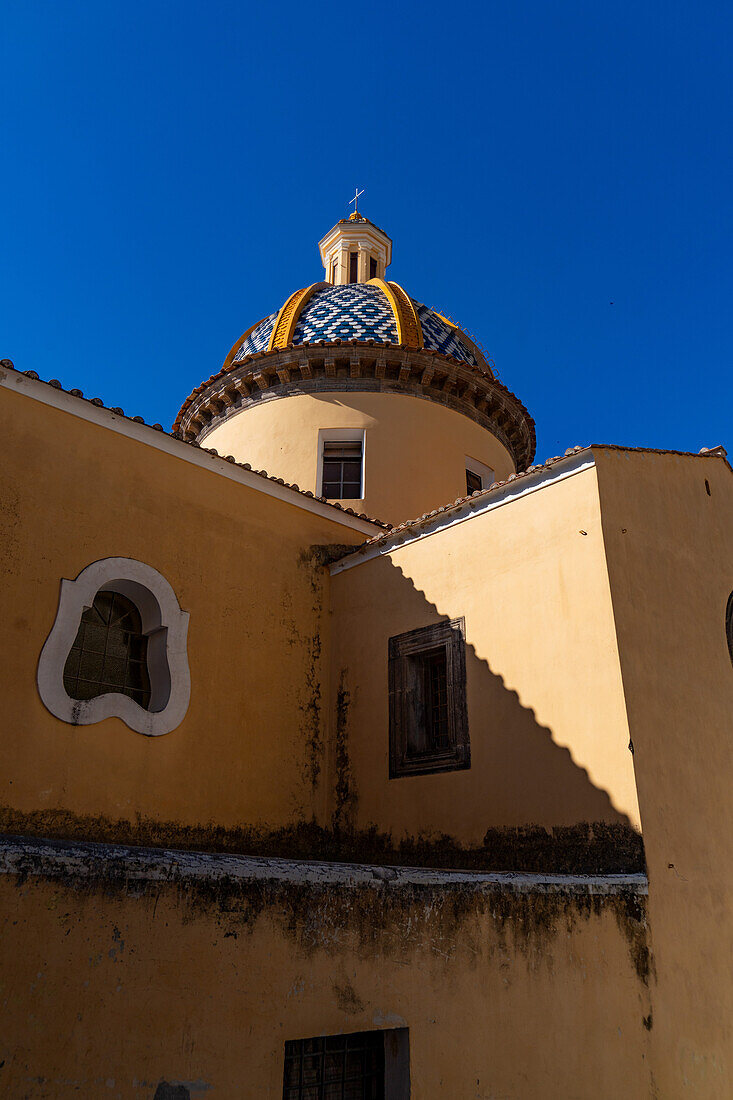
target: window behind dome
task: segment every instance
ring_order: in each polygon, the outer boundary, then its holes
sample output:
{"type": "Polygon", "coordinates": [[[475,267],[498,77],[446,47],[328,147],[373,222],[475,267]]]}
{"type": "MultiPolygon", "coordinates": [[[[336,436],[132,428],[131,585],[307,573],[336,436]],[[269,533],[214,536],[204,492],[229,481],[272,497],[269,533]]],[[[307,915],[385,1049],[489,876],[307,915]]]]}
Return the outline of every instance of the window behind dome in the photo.
{"type": "Polygon", "coordinates": [[[362,478],[363,446],[361,440],[347,441],[325,441],[323,445],[322,468],[322,486],[321,495],[331,500],[346,499],[360,499],[362,495],[362,478]]]}

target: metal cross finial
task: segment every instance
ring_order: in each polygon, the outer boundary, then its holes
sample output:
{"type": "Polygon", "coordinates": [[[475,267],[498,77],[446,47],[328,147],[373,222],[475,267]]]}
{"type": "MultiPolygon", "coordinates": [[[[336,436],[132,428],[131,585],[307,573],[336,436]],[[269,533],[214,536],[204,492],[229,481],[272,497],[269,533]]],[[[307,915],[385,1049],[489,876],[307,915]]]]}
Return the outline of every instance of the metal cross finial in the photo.
{"type": "Polygon", "coordinates": [[[358,199],[364,192],[363,190],[359,192],[358,188],[355,188],[355,194],[354,199],[350,200],[349,205],[354,204],[355,208],[354,213],[358,215],[358,199]]]}

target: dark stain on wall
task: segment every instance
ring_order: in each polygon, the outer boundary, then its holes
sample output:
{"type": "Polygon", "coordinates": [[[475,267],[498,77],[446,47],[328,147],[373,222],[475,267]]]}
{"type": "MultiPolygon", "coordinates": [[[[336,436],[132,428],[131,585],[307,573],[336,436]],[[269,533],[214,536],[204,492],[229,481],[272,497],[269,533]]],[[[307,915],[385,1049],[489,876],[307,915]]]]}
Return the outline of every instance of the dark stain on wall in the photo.
{"type": "Polygon", "coordinates": [[[364,1011],[365,1005],[356,992],[347,978],[341,984],[332,981],[332,986],[336,999],[337,1004],[339,1009],[349,1015],[354,1015],[364,1011]]]}
{"type": "Polygon", "coordinates": [[[346,685],[347,679],[347,669],[341,669],[336,701],[335,744],[335,768],[336,772],[334,794],[333,829],[335,836],[341,836],[346,829],[353,835],[353,819],[357,802],[357,795],[355,782],[350,766],[348,739],[348,722],[351,694],[346,685]]]}
{"type": "Polygon", "coordinates": [[[324,566],[329,559],[330,547],[312,546],[300,553],[297,559],[298,568],[306,572],[312,595],[312,608],[316,629],[312,635],[306,636],[300,632],[293,617],[286,624],[293,643],[300,645],[305,653],[305,667],[303,700],[299,705],[302,721],[301,728],[307,756],[307,769],[311,787],[315,794],[321,773],[324,750],[324,741],[322,723],[322,671],[321,666],[322,650],[321,625],[324,608],[324,586],[327,576],[324,566]]]}
{"type": "Polygon", "coordinates": [[[303,721],[303,731],[308,754],[310,782],[315,792],[319,779],[324,746],[321,724],[321,677],[320,673],[321,643],[320,634],[316,633],[306,642],[305,700],[299,706],[303,721]]]}
{"type": "MultiPolygon", "coordinates": [[[[7,806],[0,806],[0,833],[24,835],[272,857],[488,871],[521,871],[543,873],[614,874],[645,872],[643,838],[629,823],[586,823],[549,829],[534,825],[489,829],[481,846],[468,847],[445,835],[419,836],[397,840],[373,826],[365,830],[319,826],[315,821],[302,821],[275,830],[246,826],[228,828],[214,823],[191,825],[139,817],[132,821],[111,819],[103,816],[77,815],[65,810],[40,810],[24,813],[7,806]]],[[[354,793],[349,779],[348,794],[354,793]]]]}
{"type": "MultiPolygon", "coordinates": [[[[33,891],[49,881],[79,898],[112,898],[121,906],[128,897],[155,910],[162,895],[167,895],[185,924],[212,919],[222,931],[222,941],[228,934],[251,935],[261,919],[268,919],[307,956],[324,951],[335,958],[356,949],[362,955],[404,961],[407,952],[426,953],[447,961],[465,953],[476,966],[484,955],[505,961],[521,956],[532,969],[546,964],[557,936],[565,941],[579,926],[611,913],[628,947],[629,962],[644,987],[653,975],[645,898],[629,887],[617,887],[611,892],[592,892],[583,884],[519,886],[511,882],[416,883],[379,877],[369,884],[346,885],[342,882],[301,882],[270,879],[236,879],[230,876],[184,877],[173,870],[166,881],[129,878],[124,865],[97,852],[65,864],[29,852],[22,873],[7,877],[25,891],[33,891]]],[[[347,982],[334,980],[334,993],[356,1011],[359,998],[347,982]]]]}

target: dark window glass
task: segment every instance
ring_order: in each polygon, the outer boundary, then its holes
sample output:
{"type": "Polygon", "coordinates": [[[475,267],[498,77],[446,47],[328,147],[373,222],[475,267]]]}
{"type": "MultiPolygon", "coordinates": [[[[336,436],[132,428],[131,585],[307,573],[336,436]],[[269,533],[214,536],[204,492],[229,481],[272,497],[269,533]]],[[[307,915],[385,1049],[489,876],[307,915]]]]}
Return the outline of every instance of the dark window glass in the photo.
{"type": "Polygon", "coordinates": [[[370,257],[370,279],[376,278],[377,274],[377,261],[374,257],[370,257]]]}
{"type": "Polygon", "coordinates": [[[466,468],[466,477],[467,495],[471,495],[475,491],[481,490],[483,486],[481,476],[466,468]]]}
{"type": "Polygon", "coordinates": [[[404,633],[389,640],[390,735],[390,777],[471,767],[466,698],[465,649],[465,628],[462,618],[404,633]]]}
{"type": "Polygon", "coordinates": [[[406,754],[413,758],[437,753],[450,748],[451,738],[448,705],[447,658],[445,645],[434,649],[407,655],[404,660],[405,689],[409,698],[409,712],[406,732],[406,754]]]}
{"type": "Polygon", "coordinates": [[[283,1100],[384,1100],[384,1039],[381,1030],[355,1034],[290,1041],[286,1041],[283,1087],[283,1100]]]}
{"type": "Polygon", "coordinates": [[[150,700],[150,682],[147,665],[147,637],[143,634],[140,614],[134,603],[124,596],[114,592],[100,591],[95,596],[92,606],[83,612],[77,634],[67,659],[64,671],[64,687],[69,696],[76,699],[89,699],[108,693],[119,692],[130,697],[143,707],[147,707],[150,700]]]}
{"type": "Polygon", "coordinates": [[[322,495],[328,499],[359,499],[362,495],[362,442],[342,442],[324,443],[323,460],[322,495]]]}
{"type": "Polygon", "coordinates": [[[358,252],[352,252],[349,256],[349,282],[354,283],[358,281],[358,252]]]}
{"type": "Polygon", "coordinates": [[[733,661],[733,593],[731,593],[728,602],[726,612],[726,632],[729,651],[732,663],[733,661]]]}
{"type": "Polygon", "coordinates": [[[427,740],[430,751],[445,749],[449,746],[449,733],[447,687],[447,662],[445,649],[443,648],[423,657],[425,684],[425,700],[427,740]]]}

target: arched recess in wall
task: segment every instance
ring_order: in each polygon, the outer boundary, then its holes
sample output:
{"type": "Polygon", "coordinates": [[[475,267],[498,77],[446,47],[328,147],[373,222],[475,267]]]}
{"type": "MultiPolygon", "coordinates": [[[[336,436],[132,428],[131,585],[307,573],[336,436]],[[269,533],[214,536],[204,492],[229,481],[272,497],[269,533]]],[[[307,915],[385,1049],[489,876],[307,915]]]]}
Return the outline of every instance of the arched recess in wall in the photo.
{"type": "MultiPolygon", "coordinates": [[[[75,725],[93,724],[109,717],[119,717],[130,729],[152,737],[169,733],[183,721],[190,698],[190,677],[187,654],[188,613],[182,610],[170,584],[156,569],[134,559],[115,557],[98,560],[81,571],[75,580],[62,579],[57,616],[40,656],[37,677],[38,691],[45,706],[55,717],[75,725]],[[84,631],[94,627],[89,615],[107,614],[107,624],[99,623],[99,631],[106,631],[103,654],[110,644],[119,644],[123,628],[136,647],[132,657],[142,666],[134,679],[121,674],[122,690],[115,690],[115,671],[100,673],[97,688],[86,682],[82,690],[74,689],[79,682],[69,668],[75,652],[84,649],[84,631]],[[115,623],[122,624],[115,637],[115,623]]],[[[129,663],[130,652],[122,658],[129,663]]]]}
{"type": "Polygon", "coordinates": [[[730,658],[733,664],[733,593],[732,591],[728,599],[726,611],[726,635],[730,658]]]}

